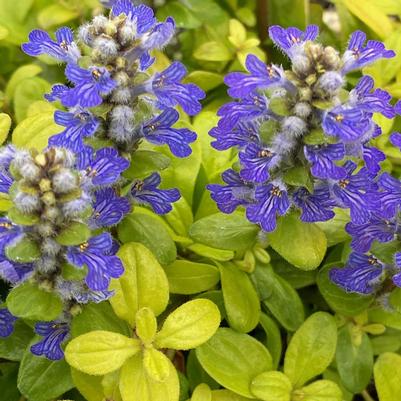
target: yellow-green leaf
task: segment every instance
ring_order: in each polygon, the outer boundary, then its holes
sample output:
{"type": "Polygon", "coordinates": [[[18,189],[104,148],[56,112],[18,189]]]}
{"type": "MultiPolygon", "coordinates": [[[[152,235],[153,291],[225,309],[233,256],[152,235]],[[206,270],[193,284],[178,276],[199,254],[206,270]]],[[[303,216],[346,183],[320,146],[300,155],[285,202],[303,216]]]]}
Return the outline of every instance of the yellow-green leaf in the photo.
{"type": "Polygon", "coordinates": [[[385,353],[380,355],[374,367],[374,378],[380,401],[397,401],[401,399],[401,356],[394,353],[385,353]]]}
{"type": "Polygon", "coordinates": [[[103,375],[114,371],[120,368],[127,359],[139,352],[140,348],[140,340],[129,338],[120,334],[106,331],[93,331],[77,337],[68,343],[65,352],[66,361],[74,368],[82,372],[92,375],[103,375]]]}
{"type": "Polygon", "coordinates": [[[144,353],[143,360],[143,364],[147,374],[150,378],[156,381],[161,382],[165,381],[168,377],[170,373],[170,369],[169,360],[166,355],[159,351],[153,348],[145,348],[144,353]]]}
{"type": "Polygon", "coordinates": [[[9,115],[4,113],[0,113],[0,144],[3,144],[7,138],[11,125],[12,122],[10,117],[9,115]]]}
{"type": "Polygon", "coordinates": [[[250,388],[251,392],[258,398],[264,401],[290,401],[292,388],[292,384],[286,375],[280,372],[276,371],[272,371],[268,372],[265,372],[255,377],[252,381],[250,388]]]}
{"type": "Polygon", "coordinates": [[[143,342],[147,344],[152,342],[156,334],[157,328],[157,322],[155,316],[153,312],[150,308],[145,307],[140,309],[139,309],[136,315],[136,333],[143,342]]]}

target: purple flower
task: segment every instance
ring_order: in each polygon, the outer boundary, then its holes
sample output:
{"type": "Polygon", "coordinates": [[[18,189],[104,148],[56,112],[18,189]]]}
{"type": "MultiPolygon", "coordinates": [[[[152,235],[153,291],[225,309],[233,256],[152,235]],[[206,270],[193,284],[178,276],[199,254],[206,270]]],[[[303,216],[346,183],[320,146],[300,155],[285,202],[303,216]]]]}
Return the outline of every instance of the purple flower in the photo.
{"type": "Polygon", "coordinates": [[[211,198],[216,202],[219,209],[224,213],[231,214],[238,206],[247,205],[254,201],[254,188],[252,184],[245,183],[238,173],[231,169],[230,169],[222,173],[222,180],[228,185],[211,184],[207,185],[207,189],[211,192],[211,198]]]}
{"type": "Polygon", "coordinates": [[[178,189],[159,189],[158,187],[161,181],[160,175],[158,173],[154,173],[143,180],[137,180],[133,185],[131,189],[131,195],[135,203],[142,205],[149,205],[156,214],[165,214],[171,211],[172,209],[171,203],[178,201],[181,198],[178,189]]]}
{"type": "Polygon", "coordinates": [[[290,204],[286,190],[282,186],[281,184],[269,183],[270,184],[257,187],[255,191],[255,197],[256,203],[248,206],[246,210],[246,214],[249,221],[260,224],[261,227],[264,231],[269,232],[274,231],[276,227],[277,214],[283,215],[288,211],[290,204]]]}
{"type": "Polygon", "coordinates": [[[29,37],[30,42],[22,44],[22,50],[27,54],[31,56],[38,56],[44,54],[46,54],[61,61],[71,63],[76,63],[81,56],[78,48],[74,41],[72,30],[66,27],[62,27],[56,31],[56,41],[53,41],[47,32],[38,29],[30,32],[29,37]]]}
{"type": "Polygon", "coordinates": [[[370,294],[375,291],[383,276],[383,264],[373,256],[363,254],[354,252],[350,256],[345,268],[335,268],[331,270],[329,274],[332,281],[343,289],[348,292],[353,292],[363,294],[370,294]]]}
{"type": "Polygon", "coordinates": [[[86,242],[78,246],[72,246],[68,247],[67,256],[67,260],[73,265],[80,268],[87,266],[88,272],[85,281],[89,288],[95,291],[102,291],[107,290],[111,278],[119,278],[123,273],[124,269],[120,259],[116,256],[108,254],[113,244],[111,235],[108,233],[104,233],[91,238],[86,242]]]}
{"type": "Polygon", "coordinates": [[[346,231],[352,236],[351,247],[356,251],[364,253],[369,251],[373,242],[376,240],[382,243],[389,242],[393,240],[397,231],[397,225],[394,219],[387,220],[376,214],[372,213],[368,222],[364,224],[359,225],[351,222],[346,225],[346,231]]]}
{"type": "Polygon", "coordinates": [[[61,346],[65,340],[69,333],[69,327],[67,323],[58,321],[52,321],[48,322],[40,322],[35,325],[35,333],[43,337],[39,342],[31,346],[30,350],[34,355],[39,356],[44,356],[50,360],[59,360],[64,357],[64,353],[61,346]]]}
{"type": "Polygon", "coordinates": [[[129,161],[122,157],[120,157],[118,151],[113,148],[102,148],[96,152],[96,156],[90,156],[83,164],[86,171],[86,176],[91,179],[91,183],[95,186],[101,186],[110,185],[116,182],[120,178],[120,174],[129,167],[129,161]]]}
{"type": "Polygon", "coordinates": [[[238,72],[233,72],[226,75],[224,82],[229,86],[228,93],[232,98],[242,98],[246,97],[255,91],[259,89],[263,90],[269,87],[280,86],[284,86],[289,83],[285,77],[283,69],[274,65],[268,66],[254,55],[251,54],[247,56],[246,63],[246,68],[250,74],[246,74],[238,72]]]}
{"type": "Polygon", "coordinates": [[[19,284],[27,279],[31,274],[33,270],[33,266],[30,264],[22,264],[10,261],[3,255],[0,258],[0,278],[13,285],[19,284]]]}
{"type": "Polygon", "coordinates": [[[61,99],[64,94],[69,91],[69,88],[65,85],[60,84],[57,84],[53,85],[50,93],[44,95],[45,99],[49,101],[50,102],[54,102],[61,99]]]}
{"type": "Polygon", "coordinates": [[[58,146],[68,148],[75,152],[80,152],[83,148],[83,138],[93,135],[99,127],[99,120],[90,112],[80,108],[74,112],[55,111],[54,119],[57,124],[67,128],[62,132],[49,138],[49,146],[58,146]]]}
{"type": "Polygon", "coordinates": [[[272,41],[285,53],[291,58],[294,54],[294,47],[301,45],[307,41],[311,41],[315,40],[319,33],[319,28],[315,25],[309,25],[304,32],[294,27],[284,28],[278,25],[274,25],[269,28],[269,35],[272,41]]]}
{"type": "Polygon", "coordinates": [[[305,158],[312,164],[311,171],[316,178],[325,179],[329,178],[336,179],[345,178],[346,172],[343,167],[338,166],[333,162],[336,160],[342,160],[345,155],[345,149],[343,144],[339,143],[337,144],[330,144],[307,146],[304,147],[305,158]]]}
{"type": "Polygon", "coordinates": [[[340,105],[326,112],[323,118],[322,126],[326,134],[332,136],[339,138],[345,142],[350,142],[361,138],[368,129],[370,125],[370,122],[363,110],[358,107],[349,108],[342,105],[340,105]]]}
{"type": "Polygon", "coordinates": [[[390,135],[390,141],[393,145],[397,147],[401,150],[401,133],[397,132],[395,132],[390,135]]]}
{"type": "Polygon", "coordinates": [[[292,199],[295,205],[301,209],[302,213],[300,217],[302,221],[310,223],[315,222],[331,220],[336,215],[332,210],[335,204],[331,197],[330,191],[327,185],[320,185],[315,188],[312,195],[306,188],[302,187],[296,190],[293,195],[292,199]]]}
{"type": "Polygon", "coordinates": [[[199,101],[205,97],[205,93],[197,86],[193,84],[184,84],[180,83],[187,73],[186,69],[182,63],[178,62],[174,62],[166,69],[160,73],[156,73],[151,82],[151,91],[158,97],[158,104],[162,110],[163,109],[180,105],[188,115],[194,115],[200,112],[201,108],[201,105],[199,101]]]}
{"type": "Polygon", "coordinates": [[[397,268],[398,272],[395,273],[392,278],[393,282],[396,286],[401,287],[401,270],[400,272],[401,265],[401,252],[399,252],[395,254],[395,264],[397,268]]]}
{"type": "Polygon", "coordinates": [[[146,140],[153,144],[160,145],[167,144],[174,155],[178,157],[185,157],[191,154],[192,150],[188,144],[194,142],[196,139],[196,134],[188,129],[184,128],[171,128],[179,119],[179,113],[173,109],[166,109],[161,114],[146,122],[143,127],[143,134],[146,140]]]}
{"type": "Polygon", "coordinates": [[[390,219],[394,217],[398,211],[401,204],[401,182],[387,173],[383,173],[380,177],[378,181],[379,186],[382,191],[380,193],[380,201],[381,209],[380,213],[384,218],[390,219]]]}
{"type": "Polygon", "coordinates": [[[380,162],[384,161],[386,157],[384,153],[378,149],[374,147],[370,147],[366,145],[362,145],[362,157],[365,163],[367,170],[371,173],[375,175],[379,172],[381,168],[380,166],[380,162]]]}
{"type": "Polygon", "coordinates": [[[14,324],[17,319],[17,318],[12,315],[6,308],[0,308],[0,337],[7,337],[11,335],[14,329],[14,324]]]}
{"type": "Polygon", "coordinates": [[[68,64],[65,72],[68,79],[75,84],[74,88],[70,89],[62,94],[61,98],[63,106],[70,107],[78,106],[85,107],[95,107],[101,104],[103,100],[101,95],[107,95],[116,87],[116,83],[110,76],[110,74],[105,67],[89,67],[89,69],[84,69],[74,64],[68,64]]]}
{"type": "Polygon", "coordinates": [[[259,183],[265,182],[269,177],[269,169],[271,164],[273,163],[276,156],[272,151],[265,147],[260,146],[254,143],[250,143],[244,150],[239,153],[239,157],[242,167],[243,167],[240,172],[240,175],[243,180],[248,181],[259,183]]]}
{"type": "Polygon", "coordinates": [[[347,50],[344,54],[343,59],[344,64],[342,70],[343,74],[345,74],[352,70],[361,68],[372,63],[380,58],[391,58],[395,56],[394,50],[386,50],[384,44],[378,41],[372,40],[368,40],[365,47],[366,34],[358,30],[351,35],[347,50]]]}
{"type": "Polygon", "coordinates": [[[21,226],[14,225],[11,221],[4,217],[0,218],[0,253],[3,255],[5,247],[12,244],[16,242],[24,235],[21,226]]]}
{"type": "Polygon", "coordinates": [[[175,23],[173,17],[168,17],[165,22],[157,23],[147,34],[142,37],[141,44],[140,46],[142,50],[147,51],[154,49],[161,49],[170,41],[174,34],[175,28],[175,23]]]}
{"type": "Polygon", "coordinates": [[[134,5],[131,0],[116,0],[112,5],[112,14],[117,17],[122,14],[126,15],[129,21],[133,22],[135,25],[137,34],[141,35],[150,29],[154,25],[156,21],[152,8],[142,4],[137,6],[134,5]]]}
{"type": "Polygon", "coordinates": [[[113,226],[119,223],[130,210],[130,202],[125,198],[117,196],[113,188],[105,188],[95,192],[95,201],[93,205],[94,212],[90,220],[90,224],[92,228],[96,228],[113,226]]]}
{"type": "Polygon", "coordinates": [[[379,206],[378,201],[378,197],[374,190],[374,184],[366,168],[361,169],[355,175],[353,173],[357,166],[351,161],[347,161],[343,166],[346,171],[346,176],[340,180],[332,182],[332,192],[337,203],[341,207],[349,208],[352,222],[356,224],[363,224],[367,222],[370,216],[370,211],[379,206]]]}

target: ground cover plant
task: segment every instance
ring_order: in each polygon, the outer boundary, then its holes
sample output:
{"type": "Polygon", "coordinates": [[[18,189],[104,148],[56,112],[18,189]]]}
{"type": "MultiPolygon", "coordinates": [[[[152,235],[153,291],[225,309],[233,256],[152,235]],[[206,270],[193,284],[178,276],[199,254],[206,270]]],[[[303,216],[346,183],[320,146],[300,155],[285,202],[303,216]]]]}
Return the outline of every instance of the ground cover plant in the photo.
{"type": "Polygon", "coordinates": [[[399,401],[401,397],[401,248],[399,240],[401,133],[401,4],[394,0],[364,0],[363,10],[358,0],[314,1],[288,0],[177,0],[155,1],[107,0],[0,0],[0,144],[0,399],[7,401],[249,401],[399,401]]]}

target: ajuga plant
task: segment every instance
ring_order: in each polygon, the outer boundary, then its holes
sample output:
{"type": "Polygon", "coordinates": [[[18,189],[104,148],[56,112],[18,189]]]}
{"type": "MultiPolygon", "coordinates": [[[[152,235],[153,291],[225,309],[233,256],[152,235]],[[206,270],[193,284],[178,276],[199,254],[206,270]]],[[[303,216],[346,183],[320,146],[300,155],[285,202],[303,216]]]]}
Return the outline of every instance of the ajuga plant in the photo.
{"type": "Polygon", "coordinates": [[[285,70],[277,65],[266,65],[253,55],[249,55],[246,61],[247,73],[229,73],[225,78],[229,95],[237,100],[222,106],[217,114],[221,117],[217,126],[209,134],[216,139],[212,144],[218,151],[234,147],[239,149],[239,159],[237,164],[222,174],[224,185],[208,185],[212,197],[222,212],[231,213],[239,206],[245,207],[248,220],[259,225],[266,232],[275,231],[277,215],[284,215],[293,210],[300,210],[300,220],[308,223],[331,220],[334,216],[333,207],[349,209],[352,223],[357,225],[366,224],[380,206],[376,176],[385,157],[382,152],[370,144],[382,131],[372,118],[374,113],[379,113],[388,118],[393,118],[399,108],[390,105],[391,95],[380,89],[373,89],[373,78],[364,75],[353,88],[348,88],[345,77],[350,72],[358,70],[380,58],[392,58],[395,54],[380,42],[370,40],[366,42],[366,35],[359,30],[352,34],[345,52],[341,55],[334,48],[317,43],[318,27],[311,25],[303,32],[296,28],[283,28],[275,25],[269,28],[270,38],[291,61],[291,70],[285,70]]]}
{"type": "Polygon", "coordinates": [[[12,335],[15,321],[19,318],[35,321],[35,331],[42,339],[31,346],[32,353],[55,360],[63,358],[62,344],[69,338],[71,318],[81,313],[82,305],[92,302],[98,303],[111,297],[115,291],[109,289],[110,279],[121,277],[125,268],[116,254],[120,246],[113,236],[113,228],[137,204],[150,206],[157,214],[167,213],[181,196],[177,189],[160,189],[161,178],[157,170],[156,152],[144,151],[140,158],[134,159],[143,140],[155,145],[168,145],[174,156],[185,157],[191,153],[190,143],[196,139],[196,134],[185,128],[173,128],[180,114],[173,108],[178,105],[191,116],[199,112],[204,94],[196,85],[180,83],[187,71],[181,63],[175,61],[163,73],[146,73],[155,60],[149,52],[164,47],[173,36],[175,27],[173,19],[169,18],[164,22],[157,21],[151,8],[144,5],[135,5],[129,0],[113,1],[107,16],[97,15],[92,21],[81,26],[75,40],[72,30],[66,27],[57,30],[55,40],[42,30],[34,30],[29,35],[29,42],[22,44],[22,50],[30,56],[47,55],[65,64],[66,84],[56,84],[45,97],[50,102],[58,102],[60,109],[54,113],[54,121],[65,129],[49,139],[48,147],[42,152],[7,146],[0,151],[0,192],[8,194],[13,206],[0,221],[1,254],[0,276],[13,287],[0,311],[0,337],[12,335]],[[143,176],[143,163],[146,167],[147,175],[143,176]]]}

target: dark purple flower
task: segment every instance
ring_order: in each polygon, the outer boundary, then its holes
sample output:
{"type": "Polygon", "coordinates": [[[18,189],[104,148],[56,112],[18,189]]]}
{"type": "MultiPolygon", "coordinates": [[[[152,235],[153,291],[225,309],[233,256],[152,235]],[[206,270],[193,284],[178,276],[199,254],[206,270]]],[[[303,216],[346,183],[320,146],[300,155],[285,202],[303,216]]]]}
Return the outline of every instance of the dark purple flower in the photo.
{"type": "Polygon", "coordinates": [[[381,213],[385,218],[390,219],[394,217],[398,211],[401,204],[401,183],[399,180],[387,173],[383,173],[380,177],[378,181],[379,186],[382,191],[379,193],[380,197],[381,213]]]}
{"type": "Polygon", "coordinates": [[[99,120],[91,113],[83,109],[79,109],[74,112],[55,111],[54,119],[57,124],[67,128],[62,132],[49,138],[49,146],[58,146],[67,148],[78,153],[84,148],[83,138],[93,135],[99,127],[99,120]]]}
{"type": "Polygon", "coordinates": [[[152,56],[148,53],[150,52],[144,52],[140,58],[139,60],[140,68],[141,71],[146,71],[155,61],[155,57],[150,57],[152,56]]]}
{"type": "Polygon", "coordinates": [[[17,318],[10,313],[7,308],[0,308],[0,337],[7,337],[11,335],[14,329],[14,324],[17,319],[17,318]]]}
{"type": "Polygon", "coordinates": [[[223,181],[228,185],[211,184],[207,185],[207,189],[211,192],[211,198],[216,202],[219,209],[224,213],[231,214],[238,206],[247,205],[254,201],[254,188],[253,184],[245,183],[238,173],[231,169],[224,171],[222,177],[223,181]]]}
{"type": "Polygon", "coordinates": [[[249,181],[258,183],[262,183],[266,181],[269,177],[269,169],[274,160],[276,156],[272,151],[265,147],[263,147],[254,143],[250,143],[244,150],[239,153],[239,157],[242,167],[240,174],[241,178],[245,181],[249,181]]]}
{"type": "Polygon", "coordinates": [[[24,234],[21,226],[18,226],[12,223],[11,221],[4,217],[0,218],[0,254],[3,254],[5,247],[13,243],[18,241],[24,234]]]}
{"type": "Polygon", "coordinates": [[[114,295],[114,291],[110,291],[106,290],[102,291],[94,291],[85,289],[85,290],[78,292],[73,292],[73,296],[76,301],[81,304],[94,303],[99,303],[105,301],[109,299],[114,295]]]}
{"type": "Polygon", "coordinates": [[[345,155],[345,149],[343,143],[339,143],[335,144],[328,144],[308,146],[303,147],[306,159],[312,164],[311,171],[313,175],[317,178],[325,179],[329,178],[334,179],[340,179],[345,177],[346,173],[343,167],[337,166],[334,161],[343,159],[345,155]]]}
{"type": "Polygon", "coordinates": [[[29,37],[30,42],[22,44],[22,50],[27,54],[31,56],[38,56],[44,54],[48,55],[62,61],[75,64],[81,56],[78,48],[74,41],[72,30],[66,27],[62,27],[56,31],[56,41],[53,41],[47,32],[37,29],[30,32],[29,37]]]}
{"type": "Polygon", "coordinates": [[[228,94],[234,98],[244,98],[256,90],[261,89],[261,90],[276,86],[283,86],[288,85],[283,69],[274,65],[267,65],[254,55],[251,54],[247,56],[246,63],[246,68],[249,72],[249,74],[234,72],[227,74],[224,81],[228,87],[229,85],[228,94]]]}
{"type": "Polygon", "coordinates": [[[161,49],[170,41],[174,34],[175,28],[175,23],[173,17],[168,17],[165,22],[161,22],[154,25],[152,29],[145,35],[141,38],[141,43],[140,47],[143,51],[147,51],[155,49],[161,49]]]}
{"type": "Polygon", "coordinates": [[[375,61],[380,58],[391,58],[395,56],[394,50],[386,50],[384,44],[381,42],[373,40],[368,40],[365,47],[366,38],[366,34],[358,30],[351,35],[347,50],[344,54],[343,59],[344,64],[342,69],[343,75],[355,69],[359,69],[375,61]]]}
{"type": "Polygon", "coordinates": [[[85,281],[89,288],[95,291],[102,291],[107,290],[111,278],[119,278],[123,273],[124,269],[120,259],[116,256],[107,254],[110,250],[113,244],[111,235],[107,232],[91,238],[86,242],[78,246],[68,246],[67,257],[68,262],[77,267],[81,268],[87,265],[88,271],[85,281]]]}
{"type": "Polygon", "coordinates": [[[151,92],[157,96],[158,104],[161,109],[170,108],[179,104],[188,115],[194,115],[200,112],[201,108],[201,105],[199,101],[205,97],[205,93],[195,84],[182,84],[181,81],[185,76],[187,72],[183,64],[179,62],[174,62],[166,69],[160,73],[156,73],[151,81],[151,92]]]}
{"type": "Polygon", "coordinates": [[[129,161],[119,155],[118,151],[113,148],[102,148],[96,152],[95,157],[87,155],[83,164],[86,171],[86,176],[90,178],[93,185],[98,186],[110,185],[116,182],[120,178],[120,174],[129,167],[129,161]]]}
{"type": "Polygon", "coordinates": [[[269,183],[270,184],[257,187],[255,191],[255,197],[256,203],[248,206],[246,210],[246,215],[249,221],[260,224],[261,227],[264,231],[269,232],[274,231],[276,227],[277,214],[283,215],[288,211],[290,204],[286,190],[279,184],[269,183]]]}
{"type": "Polygon", "coordinates": [[[394,219],[387,220],[376,214],[372,213],[368,222],[364,224],[359,225],[351,222],[346,225],[346,231],[352,236],[351,246],[355,251],[364,253],[369,251],[373,242],[376,240],[382,243],[389,242],[393,240],[397,231],[397,225],[394,219]]]}
{"type": "Polygon", "coordinates": [[[19,284],[27,279],[31,274],[33,270],[33,266],[30,264],[22,264],[10,261],[3,255],[0,258],[0,278],[13,285],[19,284]]]}
{"type": "Polygon", "coordinates": [[[401,270],[400,272],[401,266],[401,252],[397,252],[399,253],[396,253],[394,258],[395,260],[395,264],[398,271],[396,274],[393,274],[392,279],[393,282],[396,286],[401,287],[401,270]]]}
{"type": "Polygon", "coordinates": [[[349,108],[342,105],[340,105],[326,112],[323,118],[322,126],[326,134],[340,139],[345,142],[350,142],[361,138],[368,129],[370,125],[370,122],[363,110],[358,107],[349,108]]]}
{"type": "Polygon", "coordinates": [[[379,172],[381,168],[380,166],[380,162],[384,161],[386,157],[384,153],[378,149],[374,147],[366,146],[368,145],[363,145],[362,148],[362,157],[365,163],[367,170],[371,173],[375,175],[379,172]]]}
{"type": "Polygon", "coordinates": [[[113,188],[105,188],[95,192],[95,201],[93,205],[94,212],[90,220],[91,227],[96,228],[113,226],[119,223],[130,210],[130,202],[125,198],[117,196],[113,188]]]}
{"type": "Polygon", "coordinates": [[[35,325],[35,333],[43,337],[39,342],[31,346],[30,350],[34,355],[39,356],[44,356],[50,360],[59,360],[64,357],[64,353],[62,349],[62,344],[65,340],[69,333],[69,327],[67,323],[58,321],[52,321],[48,322],[40,322],[35,325]]]}
{"type": "Polygon", "coordinates": [[[112,3],[112,13],[114,16],[118,16],[124,13],[131,22],[135,23],[137,35],[141,35],[150,29],[156,22],[152,8],[142,4],[135,6],[131,0],[118,0],[112,3]]]}
{"type": "Polygon", "coordinates": [[[300,208],[302,212],[300,217],[302,221],[310,223],[315,222],[331,220],[336,215],[332,210],[336,203],[332,199],[328,186],[322,184],[314,189],[313,195],[306,188],[302,187],[295,191],[292,198],[294,204],[300,208]]]}
{"type": "Polygon", "coordinates": [[[79,106],[84,107],[95,107],[101,104],[103,100],[101,95],[108,95],[116,86],[116,82],[112,79],[108,70],[104,67],[89,67],[89,69],[85,69],[73,64],[68,64],[65,72],[68,79],[75,84],[75,87],[70,89],[62,94],[61,99],[64,106],[69,107],[79,106]]]}
{"type": "Polygon", "coordinates": [[[330,277],[333,282],[348,292],[353,292],[363,294],[370,294],[375,291],[383,276],[383,264],[373,256],[363,254],[354,252],[350,256],[345,268],[335,268],[330,271],[330,277]]]}
{"type": "Polygon", "coordinates": [[[165,214],[171,211],[172,209],[171,203],[178,201],[181,198],[178,189],[160,189],[157,187],[161,184],[161,179],[159,173],[154,173],[143,180],[137,180],[133,185],[131,189],[131,195],[135,203],[142,205],[149,205],[156,214],[165,214]]]}
{"type": "Polygon", "coordinates": [[[390,141],[393,145],[397,147],[401,150],[401,133],[397,132],[395,132],[390,135],[390,141]]]}
{"type": "Polygon", "coordinates": [[[332,190],[334,197],[337,202],[338,206],[348,208],[350,209],[351,220],[356,224],[363,224],[367,222],[370,216],[370,211],[380,206],[378,197],[375,191],[375,185],[372,180],[371,176],[364,167],[355,174],[353,173],[357,166],[351,161],[347,161],[343,166],[346,171],[346,176],[340,180],[332,182],[332,190]]]}
{"type": "Polygon", "coordinates": [[[146,122],[143,126],[143,134],[146,140],[147,140],[151,143],[158,145],[162,145],[167,144],[174,155],[178,157],[185,157],[191,154],[192,150],[188,144],[194,142],[196,139],[196,134],[188,129],[184,128],[171,128],[179,120],[179,113],[173,109],[166,109],[161,114],[146,122]]]}
{"type": "Polygon", "coordinates": [[[60,84],[57,84],[53,85],[50,93],[44,95],[45,99],[49,101],[50,102],[54,102],[61,99],[64,94],[69,91],[69,88],[65,85],[60,84]]]}
{"type": "Polygon", "coordinates": [[[278,25],[274,25],[269,28],[269,35],[272,41],[278,46],[291,58],[294,52],[294,46],[298,46],[302,44],[307,41],[311,41],[315,40],[319,33],[319,28],[315,25],[309,25],[304,32],[294,27],[284,28],[278,25]]]}

